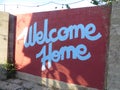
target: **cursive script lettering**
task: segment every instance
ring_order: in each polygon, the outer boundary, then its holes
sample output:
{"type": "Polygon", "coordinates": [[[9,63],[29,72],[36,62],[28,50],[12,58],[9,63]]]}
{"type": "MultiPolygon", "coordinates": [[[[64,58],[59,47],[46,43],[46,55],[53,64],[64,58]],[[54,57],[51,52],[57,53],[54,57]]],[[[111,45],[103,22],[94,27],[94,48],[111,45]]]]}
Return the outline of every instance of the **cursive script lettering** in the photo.
{"type": "Polygon", "coordinates": [[[76,59],[84,61],[90,59],[91,55],[91,53],[87,50],[87,46],[83,44],[80,44],[75,47],[76,46],[71,45],[67,46],[63,46],[58,50],[52,50],[52,44],[56,42],[57,41],[62,41],[70,40],[78,38],[82,39],[86,39],[90,41],[95,41],[101,38],[102,37],[101,33],[96,33],[96,26],[92,23],[90,23],[85,26],[82,24],[75,25],[71,25],[67,27],[64,26],[58,29],[57,28],[53,28],[50,30],[48,30],[48,19],[45,19],[44,22],[44,29],[42,30],[37,30],[37,22],[35,22],[33,26],[31,25],[28,31],[28,28],[25,28],[22,33],[18,36],[18,40],[22,37],[24,37],[24,44],[25,48],[32,47],[36,44],[41,45],[45,43],[48,44],[48,49],[46,44],[41,48],[40,53],[39,51],[36,55],[36,58],[40,58],[41,56],[42,70],[46,70],[45,65],[48,60],[48,66],[50,69],[52,62],[59,62],[61,60],[68,59],[73,58],[71,59],[76,59]],[[72,52],[72,56],[70,56],[71,54],[72,52]],[[48,50],[48,54],[47,52],[48,50]],[[47,54],[49,55],[46,55],[47,54]]]}

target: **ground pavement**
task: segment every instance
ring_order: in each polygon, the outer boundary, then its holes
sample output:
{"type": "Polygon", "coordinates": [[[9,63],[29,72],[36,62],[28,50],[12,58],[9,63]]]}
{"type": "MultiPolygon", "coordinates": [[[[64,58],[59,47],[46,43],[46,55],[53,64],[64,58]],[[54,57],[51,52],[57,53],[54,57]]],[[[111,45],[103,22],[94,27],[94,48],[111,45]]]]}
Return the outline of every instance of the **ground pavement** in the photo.
{"type": "Polygon", "coordinates": [[[16,78],[17,79],[10,79],[4,80],[0,80],[0,90],[59,90],[57,89],[49,88],[45,86],[35,83],[28,81],[16,78]]]}

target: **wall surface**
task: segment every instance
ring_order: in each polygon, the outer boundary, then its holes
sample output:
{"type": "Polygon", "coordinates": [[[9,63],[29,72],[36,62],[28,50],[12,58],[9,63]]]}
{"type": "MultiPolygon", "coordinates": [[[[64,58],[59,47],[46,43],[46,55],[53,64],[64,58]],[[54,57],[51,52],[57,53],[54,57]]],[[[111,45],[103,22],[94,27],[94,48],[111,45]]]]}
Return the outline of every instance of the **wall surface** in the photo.
{"type": "Polygon", "coordinates": [[[9,14],[8,13],[0,12],[0,62],[4,63],[5,62],[6,62],[7,58],[7,54],[8,46],[7,48],[8,44],[8,37],[9,23],[9,14]]]}
{"type": "Polygon", "coordinates": [[[111,19],[111,23],[110,34],[110,38],[109,51],[108,64],[108,68],[107,83],[107,90],[120,90],[120,0],[118,3],[114,3],[113,5],[111,19]]]}
{"type": "MultiPolygon", "coordinates": [[[[26,75],[27,74],[31,74],[30,76],[42,78],[42,80],[46,78],[45,82],[54,86],[58,87],[62,89],[67,88],[65,89],[77,88],[77,86],[80,86],[93,88],[100,89],[104,89],[105,74],[106,60],[106,56],[108,46],[108,42],[110,19],[111,7],[107,6],[99,6],[95,7],[81,8],[59,11],[43,12],[27,14],[19,15],[15,17],[17,18],[16,23],[15,56],[15,63],[18,67],[17,70],[21,72],[26,74],[24,74],[24,79],[26,75]],[[71,87],[72,85],[70,84],[74,84],[76,86],[71,87]],[[60,85],[61,82],[65,84],[60,85]],[[53,83],[51,82],[49,81],[53,81],[53,83]]],[[[32,77],[27,76],[27,78],[31,78],[32,77]]],[[[41,82],[40,78],[38,82],[41,82]]],[[[22,76],[22,74],[18,76],[22,76]]]]}
{"type": "Polygon", "coordinates": [[[2,68],[4,64],[8,63],[7,62],[8,50],[8,40],[9,26],[9,14],[8,13],[0,12],[0,79],[5,79],[6,77],[5,73],[7,72],[2,68]]]}
{"type": "Polygon", "coordinates": [[[15,37],[15,32],[16,26],[15,28],[16,22],[16,17],[10,14],[9,15],[9,29],[8,42],[9,40],[8,45],[8,62],[14,62],[14,55],[15,43],[14,45],[15,41],[14,43],[15,37]]]}
{"type": "MultiPolygon", "coordinates": [[[[112,7],[111,20],[110,35],[109,40],[110,38],[109,47],[108,57],[107,64],[107,70],[106,83],[105,90],[120,90],[120,84],[119,86],[120,82],[120,1],[116,2],[118,3],[113,3],[112,7]]],[[[28,81],[30,76],[31,78],[31,80],[36,81],[38,80],[38,83],[40,79],[39,79],[36,77],[29,75],[25,75],[29,77],[25,77],[28,81]]],[[[22,78],[25,74],[24,73],[18,72],[19,73],[18,76],[18,77],[22,78]]],[[[82,87],[84,88],[80,88],[80,90],[88,90],[90,89],[88,88],[82,87]]],[[[43,80],[43,82],[47,82],[51,80],[43,80]]],[[[94,90],[95,89],[91,89],[89,90],[94,90]]],[[[50,86],[49,84],[48,82],[48,86],[50,86]]],[[[75,89],[78,90],[78,88],[75,89]]],[[[73,90],[75,90],[74,88],[73,90]]]]}
{"type": "Polygon", "coordinates": [[[15,18],[14,16],[9,14],[5,12],[0,12],[0,79],[5,79],[6,77],[6,73],[5,66],[7,63],[8,62],[9,62],[14,60],[14,34],[15,30],[14,32],[15,28],[14,26],[15,24],[15,18]]]}

